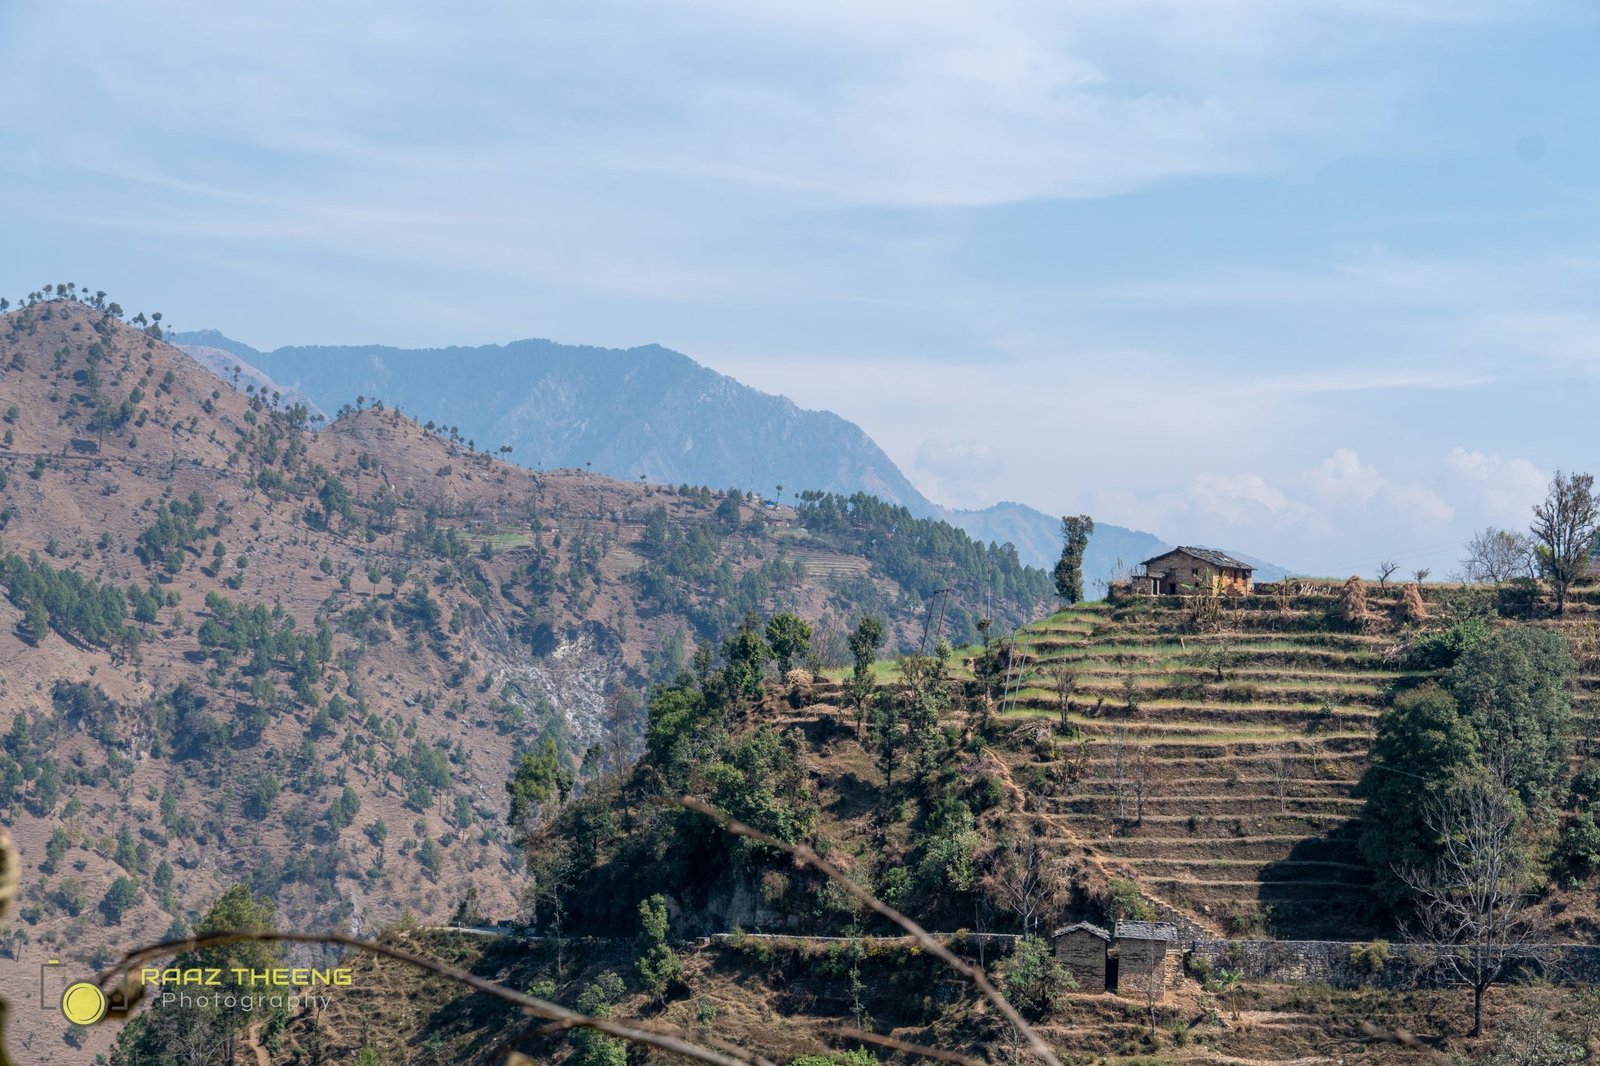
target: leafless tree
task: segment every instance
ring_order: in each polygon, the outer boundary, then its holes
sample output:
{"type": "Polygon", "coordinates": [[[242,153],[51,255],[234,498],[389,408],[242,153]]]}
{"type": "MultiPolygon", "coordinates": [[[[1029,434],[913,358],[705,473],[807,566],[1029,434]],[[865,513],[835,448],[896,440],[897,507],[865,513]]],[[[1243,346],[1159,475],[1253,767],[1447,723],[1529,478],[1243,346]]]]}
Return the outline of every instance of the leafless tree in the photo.
{"type": "Polygon", "coordinates": [[[1467,553],[1461,564],[1467,581],[1500,583],[1518,578],[1534,578],[1537,572],[1534,540],[1527,534],[1489,526],[1473,536],[1467,543],[1467,553]]]}
{"type": "Polygon", "coordinates": [[[1425,581],[1432,572],[1430,568],[1420,568],[1413,571],[1413,577],[1415,582],[1419,584],[1425,581]]]}
{"type": "Polygon", "coordinates": [[[1439,965],[1460,984],[1473,989],[1473,1037],[1483,1033],[1482,1007],[1485,992],[1506,976],[1532,936],[1533,926],[1528,887],[1530,872],[1522,834],[1522,816],[1513,792],[1489,774],[1479,774],[1457,785],[1429,808],[1426,818],[1429,835],[1440,841],[1440,853],[1431,866],[1398,871],[1417,898],[1417,923],[1424,938],[1440,945],[1439,965]]]}
{"type": "Polygon", "coordinates": [[[1128,783],[1127,750],[1127,733],[1126,726],[1119,728],[1115,741],[1111,745],[1108,767],[1109,781],[1115,802],[1117,817],[1126,818],[1126,799],[1128,783]]]}
{"type": "Polygon", "coordinates": [[[1066,880],[1060,862],[1040,839],[1031,835],[1023,839],[1001,840],[991,855],[988,870],[983,879],[984,887],[999,903],[1019,917],[1025,935],[1035,932],[1041,916],[1059,903],[1066,886],[1066,880]]]}
{"type": "Polygon", "coordinates": [[[1232,641],[1226,638],[1222,638],[1207,646],[1201,654],[1201,661],[1214,672],[1216,682],[1220,684],[1226,680],[1225,673],[1234,663],[1238,657],[1232,641]]]}
{"type": "Polygon", "coordinates": [[[1271,781],[1278,804],[1280,813],[1286,813],[1288,796],[1293,778],[1293,764],[1287,752],[1279,748],[1270,765],[1271,781]]]}
{"type": "Polygon", "coordinates": [[[1556,590],[1558,613],[1564,614],[1567,595],[1571,584],[1585,573],[1600,533],[1600,499],[1595,495],[1593,475],[1587,474],[1565,475],[1558,469],[1551,483],[1545,501],[1535,507],[1531,532],[1538,542],[1537,553],[1556,590]]]}
{"type": "Polygon", "coordinates": [[[1399,569],[1399,564],[1392,560],[1385,560],[1379,563],[1379,573],[1380,589],[1386,587],[1386,581],[1391,576],[1399,569]]]}
{"type": "Polygon", "coordinates": [[[1131,785],[1134,801],[1134,824],[1142,824],[1146,799],[1150,792],[1153,775],[1153,758],[1148,745],[1138,745],[1132,757],[1131,766],[1131,785]]]}
{"type": "Polygon", "coordinates": [[[1070,715],[1072,708],[1072,698],[1077,688],[1078,678],[1076,670],[1063,664],[1054,667],[1051,675],[1058,702],[1061,731],[1066,732],[1071,730],[1070,715]]]}

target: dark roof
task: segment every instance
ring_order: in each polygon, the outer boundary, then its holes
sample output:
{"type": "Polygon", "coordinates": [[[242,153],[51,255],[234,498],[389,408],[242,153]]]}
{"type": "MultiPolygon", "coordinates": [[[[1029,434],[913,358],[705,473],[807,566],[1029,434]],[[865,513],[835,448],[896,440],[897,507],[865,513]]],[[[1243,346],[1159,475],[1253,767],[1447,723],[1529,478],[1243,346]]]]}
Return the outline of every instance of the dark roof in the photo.
{"type": "Polygon", "coordinates": [[[1050,934],[1050,938],[1054,939],[1074,932],[1081,931],[1089,933],[1101,939],[1109,942],[1111,934],[1103,928],[1086,921],[1081,921],[1072,925],[1057,929],[1050,934]]]}
{"type": "Polygon", "coordinates": [[[1236,559],[1221,552],[1209,549],[1189,546],[1181,546],[1143,561],[1142,566],[1176,553],[1184,553],[1200,560],[1222,568],[1240,569],[1253,572],[1254,566],[1236,559]]]}
{"type": "Polygon", "coordinates": [[[1169,923],[1145,922],[1130,922],[1118,921],[1115,928],[1115,935],[1118,940],[1125,939],[1176,942],[1178,938],[1176,925],[1169,923]]]}

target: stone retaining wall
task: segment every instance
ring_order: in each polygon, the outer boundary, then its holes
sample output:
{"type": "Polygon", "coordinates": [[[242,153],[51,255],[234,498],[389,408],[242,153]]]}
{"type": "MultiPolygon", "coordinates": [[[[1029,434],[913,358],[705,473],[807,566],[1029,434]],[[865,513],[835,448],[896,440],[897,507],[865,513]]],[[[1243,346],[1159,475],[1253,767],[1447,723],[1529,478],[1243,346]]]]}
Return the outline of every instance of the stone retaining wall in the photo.
{"type": "MultiPolygon", "coordinates": [[[[1439,945],[1396,943],[1388,946],[1387,957],[1366,942],[1229,940],[1194,940],[1186,953],[1191,969],[1207,966],[1241,973],[1246,979],[1298,983],[1324,983],[1340,988],[1371,987],[1398,988],[1450,984],[1449,968],[1440,964],[1451,948],[1439,945]]],[[[1600,945],[1540,944],[1520,948],[1516,968],[1527,976],[1538,976],[1559,984],[1600,984],[1600,945]]]]}

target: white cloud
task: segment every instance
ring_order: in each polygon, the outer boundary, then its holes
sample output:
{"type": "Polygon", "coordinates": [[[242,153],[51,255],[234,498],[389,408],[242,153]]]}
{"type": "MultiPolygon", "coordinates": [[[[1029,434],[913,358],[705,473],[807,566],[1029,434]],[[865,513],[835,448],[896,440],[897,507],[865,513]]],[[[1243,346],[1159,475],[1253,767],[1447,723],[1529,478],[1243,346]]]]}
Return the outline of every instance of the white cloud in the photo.
{"type": "Polygon", "coordinates": [[[1533,506],[1545,496],[1548,480],[1547,475],[1526,459],[1508,459],[1457,446],[1448,454],[1446,462],[1454,488],[1477,505],[1472,509],[1481,514],[1487,522],[1512,528],[1522,528],[1529,522],[1533,506]]]}
{"type": "Polygon", "coordinates": [[[1189,507],[1199,513],[1216,515],[1233,524],[1240,525],[1263,520],[1301,520],[1308,514],[1307,509],[1257,474],[1247,473],[1231,475],[1202,474],[1195,481],[1188,494],[1189,507]]]}
{"type": "Polygon", "coordinates": [[[1309,490],[1317,511],[1334,524],[1352,509],[1366,510],[1378,506],[1390,511],[1394,517],[1408,523],[1447,523],[1455,516],[1455,508],[1435,491],[1419,484],[1393,482],[1374,467],[1363,462],[1354,450],[1340,447],[1302,477],[1309,490]]]}

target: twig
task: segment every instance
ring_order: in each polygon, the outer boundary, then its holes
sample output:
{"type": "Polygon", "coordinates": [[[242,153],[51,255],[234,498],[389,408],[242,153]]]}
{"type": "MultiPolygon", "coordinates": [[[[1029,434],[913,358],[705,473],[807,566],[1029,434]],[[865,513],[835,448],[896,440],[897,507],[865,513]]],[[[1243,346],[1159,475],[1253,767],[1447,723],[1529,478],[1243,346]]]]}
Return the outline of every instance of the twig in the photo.
{"type": "Polygon", "coordinates": [[[818,1030],[821,1034],[876,1045],[907,1054],[958,1064],[958,1066],[985,1066],[983,1062],[952,1052],[912,1043],[890,1036],[847,1027],[843,1028],[818,1030]]]}
{"type": "Polygon", "coordinates": [[[127,952],[119,962],[96,977],[96,983],[103,986],[113,977],[130,973],[135,965],[149,959],[232,943],[257,941],[338,945],[385,957],[463,984],[479,992],[523,1008],[523,1012],[573,1027],[588,1028],[628,1041],[649,1045],[716,1066],[756,1066],[749,1057],[735,1057],[704,1048],[679,1037],[634,1028],[605,1019],[592,1017],[516,991],[447,964],[388,945],[335,933],[288,933],[269,931],[228,931],[166,941],[127,952]]]}
{"type": "Polygon", "coordinates": [[[1062,1066],[1056,1055],[1011,1005],[982,971],[957,957],[916,922],[879,900],[805,845],[792,845],[742,823],[714,807],[694,797],[685,796],[678,801],[681,806],[711,818],[735,835],[746,837],[788,853],[800,864],[810,866],[836,882],[849,894],[876,912],[907,930],[923,948],[969,979],[1021,1034],[1038,1057],[1050,1066],[1062,1066]]]}

